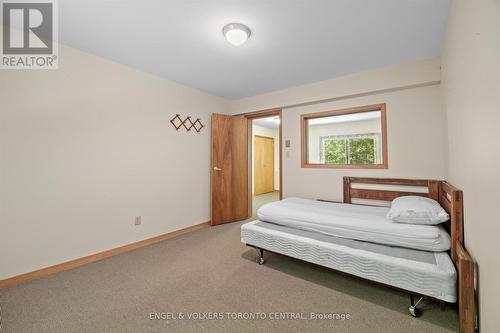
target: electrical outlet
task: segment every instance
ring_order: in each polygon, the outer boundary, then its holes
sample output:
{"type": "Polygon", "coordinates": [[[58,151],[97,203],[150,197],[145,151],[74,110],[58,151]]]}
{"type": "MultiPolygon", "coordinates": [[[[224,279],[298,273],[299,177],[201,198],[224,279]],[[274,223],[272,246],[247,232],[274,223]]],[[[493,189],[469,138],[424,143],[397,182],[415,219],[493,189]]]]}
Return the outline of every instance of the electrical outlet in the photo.
{"type": "Polygon", "coordinates": [[[141,225],[142,221],[141,220],[141,216],[136,216],[135,219],[135,223],[134,221],[135,226],[137,226],[141,225]]]}

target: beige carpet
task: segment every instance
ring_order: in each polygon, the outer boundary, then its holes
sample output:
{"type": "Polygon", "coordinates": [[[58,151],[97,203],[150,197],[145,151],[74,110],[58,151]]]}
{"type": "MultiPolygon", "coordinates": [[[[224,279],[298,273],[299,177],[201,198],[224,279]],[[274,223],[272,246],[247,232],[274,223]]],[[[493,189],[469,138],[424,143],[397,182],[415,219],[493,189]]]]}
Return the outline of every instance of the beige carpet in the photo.
{"type": "MultiPolygon", "coordinates": [[[[443,332],[458,331],[456,308],[448,307],[442,313],[437,304],[427,302],[423,303],[424,313],[419,319],[407,315],[408,298],[405,293],[384,287],[321,267],[278,255],[266,254],[266,265],[260,266],[255,263],[256,251],[240,243],[239,230],[241,222],[201,230],[118,256],[0,291],[1,319],[1,332],[223,332],[443,332]],[[310,312],[349,314],[350,320],[309,320],[310,312]],[[186,316],[194,312],[221,315],[224,319],[172,319],[166,317],[171,313],[178,317],[180,311],[186,316]],[[254,312],[264,313],[267,319],[227,319],[227,316],[244,316],[254,312]],[[306,319],[279,320],[275,317],[287,312],[302,314],[306,319]],[[155,312],[160,319],[150,319],[150,314],[155,312]]],[[[255,199],[260,203],[274,199],[275,193],[255,199]]]]}

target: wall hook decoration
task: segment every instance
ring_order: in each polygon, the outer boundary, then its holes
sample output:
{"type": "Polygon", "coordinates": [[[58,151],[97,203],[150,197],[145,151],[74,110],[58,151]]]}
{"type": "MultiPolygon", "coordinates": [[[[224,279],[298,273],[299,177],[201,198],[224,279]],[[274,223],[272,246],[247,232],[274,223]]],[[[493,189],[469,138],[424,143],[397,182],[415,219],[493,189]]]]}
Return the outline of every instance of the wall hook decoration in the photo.
{"type": "Polygon", "coordinates": [[[195,129],[198,134],[205,126],[201,122],[200,118],[197,118],[194,122],[191,118],[191,116],[187,116],[183,121],[179,114],[176,114],[170,121],[176,130],[178,130],[182,127],[184,127],[188,133],[193,127],[195,129]]]}
{"type": "Polygon", "coordinates": [[[193,126],[192,123],[190,115],[189,117],[188,115],[184,121],[183,120],[183,125],[186,130],[187,131],[189,132],[193,126]],[[187,122],[188,123],[189,122],[190,123],[188,128],[187,122]]]}
{"type": "Polygon", "coordinates": [[[193,122],[192,123],[192,124],[194,128],[197,132],[198,134],[205,126],[200,122],[202,121],[198,118],[193,122]]]}

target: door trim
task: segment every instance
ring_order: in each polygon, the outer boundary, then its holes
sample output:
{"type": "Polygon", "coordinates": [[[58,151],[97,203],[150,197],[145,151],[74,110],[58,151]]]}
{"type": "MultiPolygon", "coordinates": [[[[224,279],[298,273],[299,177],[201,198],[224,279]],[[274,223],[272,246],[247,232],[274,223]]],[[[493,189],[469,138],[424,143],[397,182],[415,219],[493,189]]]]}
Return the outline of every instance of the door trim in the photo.
{"type": "MultiPolygon", "coordinates": [[[[277,108],[268,110],[238,114],[247,118],[248,126],[250,129],[252,126],[252,120],[260,118],[264,118],[272,116],[278,116],[280,120],[279,129],[279,199],[282,200],[283,198],[283,161],[282,154],[283,156],[282,131],[282,109],[277,108]]],[[[252,188],[253,187],[249,186],[249,217],[253,216],[252,215],[253,209],[253,201],[252,188]]],[[[253,158],[251,150],[251,146],[249,146],[249,159],[249,163],[253,163],[253,158]]],[[[250,145],[253,140],[252,136],[254,131],[249,131],[248,134],[249,141],[249,145],[250,145]]],[[[251,185],[252,176],[249,171],[248,178],[251,185]]]]}
{"type": "Polygon", "coordinates": [[[267,136],[261,135],[253,135],[256,137],[265,138],[266,139],[270,139],[274,140],[274,137],[267,136]]]}

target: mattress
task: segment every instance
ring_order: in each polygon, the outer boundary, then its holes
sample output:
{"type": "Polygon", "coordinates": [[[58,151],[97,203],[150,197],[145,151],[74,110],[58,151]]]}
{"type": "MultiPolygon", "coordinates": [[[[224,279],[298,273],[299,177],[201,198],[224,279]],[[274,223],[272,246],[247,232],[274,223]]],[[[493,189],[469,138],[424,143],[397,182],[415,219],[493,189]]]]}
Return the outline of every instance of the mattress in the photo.
{"type": "Polygon", "coordinates": [[[456,288],[456,282],[457,276],[455,268],[447,252],[430,252],[384,245],[330,236],[313,232],[296,229],[256,220],[242,225],[241,230],[241,239],[243,243],[337,270],[367,279],[438,299],[453,303],[457,301],[456,288]]]}
{"type": "Polygon", "coordinates": [[[257,214],[259,220],[308,231],[312,231],[338,237],[422,250],[440,252],[450,250],[450,237],[446,230],[440,225],[420,225],[397,223],[386,218],[389,207],[381,207],[324,202],[313,200],[297,198],[288,198],[283,200],[267,204],[259,208],[257,214]]]}

